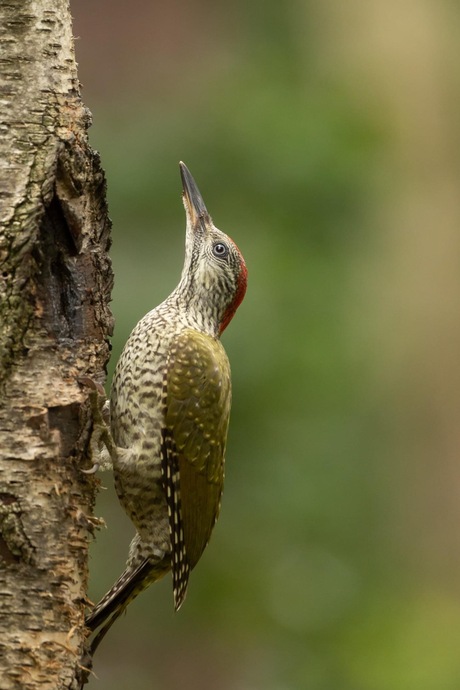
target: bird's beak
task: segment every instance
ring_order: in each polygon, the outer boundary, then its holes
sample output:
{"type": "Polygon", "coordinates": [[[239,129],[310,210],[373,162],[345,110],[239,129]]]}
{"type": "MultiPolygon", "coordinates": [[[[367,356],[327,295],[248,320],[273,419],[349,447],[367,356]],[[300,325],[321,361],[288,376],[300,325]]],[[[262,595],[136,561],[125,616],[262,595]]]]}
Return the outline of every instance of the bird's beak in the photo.
{"type": "Polygon", "coordinates": [[[209,221],[210,217],[198,188],[190,172],[185,164],[181,161],[179,165],[182,180],[183,190],[183,198],[185,209],[193,227],[201,220],[209,221]]]}

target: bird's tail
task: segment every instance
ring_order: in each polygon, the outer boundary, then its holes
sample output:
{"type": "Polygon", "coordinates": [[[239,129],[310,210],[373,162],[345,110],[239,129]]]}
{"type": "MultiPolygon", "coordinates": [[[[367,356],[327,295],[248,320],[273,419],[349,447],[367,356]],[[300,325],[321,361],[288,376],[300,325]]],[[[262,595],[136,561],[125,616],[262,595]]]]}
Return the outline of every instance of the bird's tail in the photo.
{"type": "Polygon", "coordinates": [[[165,574],[170,570],[170,557],[155,563],[145,557],[135,568],[127,568],[107,593],[94,608],[85,620],[85,625],[93,632],[102,625],[102,627],[92,641],[90,647],[91,655],[93,655],[102,640],[115,621],[123,612],[131,601],[146,588],[165,574]]]}

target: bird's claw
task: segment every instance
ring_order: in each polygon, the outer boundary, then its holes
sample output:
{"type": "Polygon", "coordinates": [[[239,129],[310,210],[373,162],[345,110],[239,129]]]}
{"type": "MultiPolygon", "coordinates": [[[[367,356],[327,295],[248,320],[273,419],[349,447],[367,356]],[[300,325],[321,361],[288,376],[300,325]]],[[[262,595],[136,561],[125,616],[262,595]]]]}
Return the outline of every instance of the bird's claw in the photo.
{"type": "Polygon", "coordinates": [[[111,459],[116,451],[112,438],[110,430],[110,410],[103,386],[89,377],[84,376],[78,379],[80,384],[90,389],[89,397],[90,401],[92,417],[92,430],[90,444],[90,454],[91,458],[98,458],[89,469],[80,470],[85,474],[90,475],[97,473],[97,471],[111,469],[112,465],[111,459]]]}
{"type": "Polygon", "coordinates": [[[94,474],[99,470],[101,466],[100,463],[97,462],[93,464],[93,465],[90,469],[84,470],[86,469],[82,469],[81,472],[88,475],[94,474]]]}

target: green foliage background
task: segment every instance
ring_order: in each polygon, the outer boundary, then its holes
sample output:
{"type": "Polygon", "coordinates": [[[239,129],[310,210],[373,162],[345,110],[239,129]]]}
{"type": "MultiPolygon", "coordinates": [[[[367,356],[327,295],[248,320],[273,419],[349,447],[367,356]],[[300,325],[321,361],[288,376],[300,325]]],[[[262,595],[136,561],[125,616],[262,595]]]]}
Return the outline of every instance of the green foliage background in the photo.
{"type": "MultiPolygon", "coordinates": [[[[85,103],[93,112],[92,145],[100,151],[107,174],[113,238],[115,332],[111,370],[133,325],[175,287],[182,267],[185,220],[180,198],[179,160],[185,160],[195,177],[216,224],[236,239],[250,270],[247,296],[223,339],[233,368],[234,395],[223,511],[209,547],[192,577],[187,601],[179,614],[173,614],[171,584],[168,577],[137,599],[99,648],[91,688],[140,690],[454,690],[460,687],[460,642],[459,303],[459,36],[460,12],[456,3],[440,0],[298,1],[273,3],[251,0],[150,3],[146,0],[83,0],[73,3],[77,56],[85,103]]],[[[132,532],[106,476],[97,511],[108,523],[92,548],[92,598],[97,600],[123,569],[132,532]]]]}

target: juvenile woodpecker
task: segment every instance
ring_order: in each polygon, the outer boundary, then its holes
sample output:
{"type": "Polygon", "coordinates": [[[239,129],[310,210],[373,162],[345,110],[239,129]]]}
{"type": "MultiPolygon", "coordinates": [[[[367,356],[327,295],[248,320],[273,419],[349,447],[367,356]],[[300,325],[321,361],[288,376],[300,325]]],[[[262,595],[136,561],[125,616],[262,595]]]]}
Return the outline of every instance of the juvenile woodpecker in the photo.
{"type": "Polygon", "coordinates": [[[247,282],[247,272],[244,260],[236,244],[214,225],[195,182],[187,167],[181,161],[180,166],[186,215],[185,261],[179,284],[165,301],[142,318],[130,335],[115,369],[110,400],[110,428],[115,449],[112,453],[115,486],[121,504],[136,528],[136,534],[131,544],[126,569],[87,618],[86,626],[93,631],[103,625],[92,645],[93,652],[112,624],[132,599],[148,586],[171,570],[175,610],[179,609],[185,598],[190,572],[198,562],[208,542],[219,513],[224,477],[224,459],[231,401],[230,364],[219,338],[233,317],[245,294],[247,282]]]}

